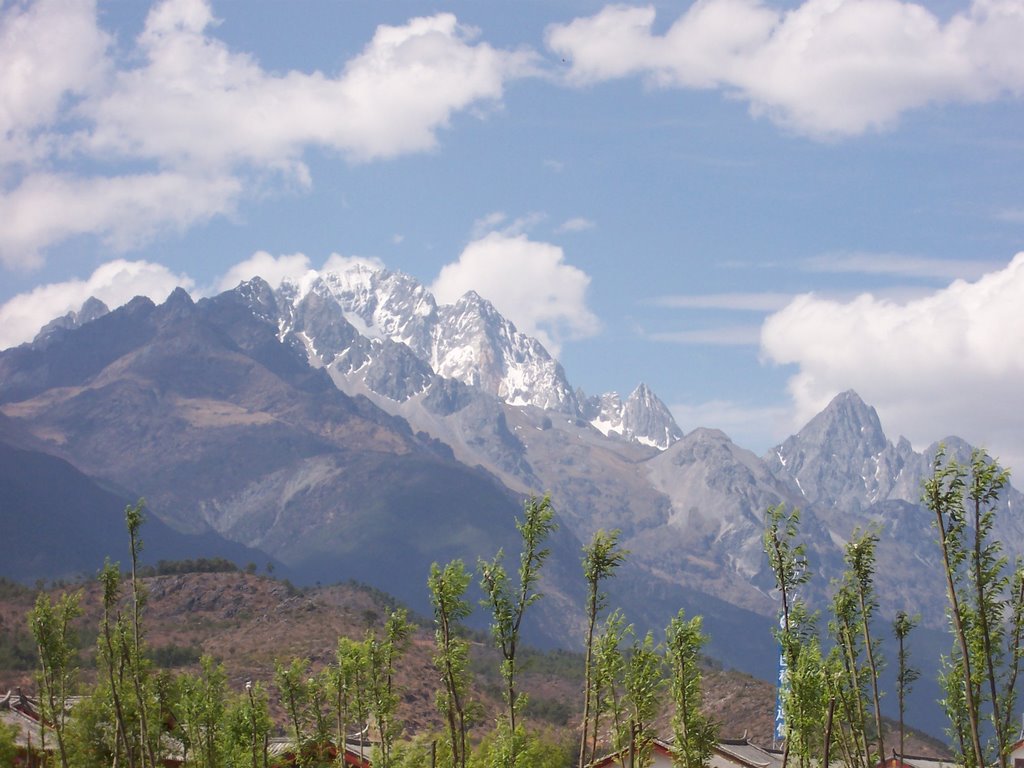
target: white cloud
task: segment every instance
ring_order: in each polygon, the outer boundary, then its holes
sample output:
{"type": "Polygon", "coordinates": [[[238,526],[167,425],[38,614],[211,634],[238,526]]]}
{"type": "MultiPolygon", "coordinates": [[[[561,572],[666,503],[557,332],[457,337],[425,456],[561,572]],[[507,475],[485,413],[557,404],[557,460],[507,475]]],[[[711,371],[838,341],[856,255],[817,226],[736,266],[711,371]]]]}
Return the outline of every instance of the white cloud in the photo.
{"type": "Polygon", "coordinates": [[[531,212],[510,221],[504,211],[494,211],[474,221],[471,230],[471,239],[480,239],[491,233],[498,233],[508,238],[527,233],[547,217],[542,212],[531,212]]]}
{"type": "Polygon", "coordinates": [[[29,163],[52,150],[46,138],[38,136],[39,130],[56,121],[62,103],[68,95],[85,93],[102,81],[106,68],[105,55],[109,42],[108,37],[96,26],[94,3],[89,0],[42,0],[32,5],[13,4],[0,16],[0,156],[0,170],[7,164],[21,165],[29,163]]]}
{"type": "Polygon", "coordinates": [[[478,102],[501,99],[505,80],[527,72],[532,58],[528,53],[499,51],[484,43],[475,43],[476,31],[460,24],[451,13],[413,19],[403,26],[380,26],[367,46],[335,76],[291,71],[278,76],[264,71],[250,54],[235,52],[205,32],[212,21],[208,6],[195,0],[169,0],[152,11],[138,45],[146,60],[144,67],[119,71],[113,90],[105,97],[82,107],[96,124],[86,141],[93,149],[167,161],[218,164],[248,162],[289,170],[301,164],[301,154],[307,146],[321,146],[344,153],[355,160],[368,160],[434,148],[437,130],[447,125],[453,113],[478,102]]]}
{"type": "Polygon", "coordinates": [[[345,272],[357,265],[366,267],[373,270],[382,270],[386,268],[384,262],[375,257],[353,256],[347,256],[337,253],[332,253],[325,261],[319,272],[335,272],[340,273],[345,272]]]}
{"type": "Polygon", "coordinates": [[[595,228],[596,224],[592,220],[582,217],[575,217],[567,220],[560,225],[556,230],[557,233],[571,233],[584,231],[595,228]]]}
{"type": "Polygon", "coordinates": [[[229,290],[256,277],[262,278],[275,290],[286,280],[296,284],[304,290],[323,273],[332,272],[345,272],[355,265],[365,265],[373,269],[383,269],[384,265],[379,259],[356,256],[346,256],[333,252],[318,270],[312,267],[310,259],[303,253],[287,254],[275,256],[265,251],[257,251],[248,258],[233,265],[220,277],[215,281],[213,291],[218,292],[229,290]]]}
{"type": "Polygon", "coordinates": [[[275,181],[302,188],[313,183],[303,155],[313,147],[336,152],[354,161],[368,161],[432,149],[455,113],[500,102],[506,81],[533,72],[535,54],[526,50],[504,51],[477,40],[478,33],[447,13],[412,19],[403,25],[378,27],[370,42],[335,73],[264,70],[252,55],[232,49],[211,34],[216,22],[206,0],[164,0],[151,10],[133,48],[118,60],[107,36],[98,26],[94,4],[85,0],[42,0],[26,8],[20,4],[0,9],[0,224],[10,224],[16,211],[14,232],[0,225],[0,258],[6,265],[38,266],[48,246],[77,235],[98,235],[118,248],[134,245],[167,225],[181,227],[232,211],[242,197],[275,181]],[[73,195],[89,198],[72,206],[71,217],[59,206],[73,195]],[[74,176],[83,160],[94,177],[74,176]],[[131,176],[122,175],[126,162],[133,170],[131,176]]]}
{"type": "Polygon", "coordinates": [[[591,336],[599,331],[600,321],[586,306],[586,291],[591,279],[584,271],[565,263],[563,249],[551,244],[529,240],[526,236],[493,232],[468,244],[456,262],[444,266],[430,289],[440,303],[452,303],[471,289],[490,301],[523,332],[538,338],[553,355],[557,356],[562,342],[591,336]]]}
{"type": "Polygon", "coordinates": [[[217,280],[216,289],[219,292],[230,290],[255,277],[261,277],[276,290],[286,278],[296,283],[301,281],[313,272],[308,257],[301,253],[280,256],[276,257],[265,251],[257,251],[249,258],[233,265],[217,280]]]}
{"type": "Polygon", "coordinates": [[[987,448],[1013,466],[1024,461],[1024,413],[1020,408],[1020,383],[1024,378],[1024,324],[1020,320],[1024,297],[1024,256],[1021,252],[1006,267],[972,282],[959,280],[929,296],[898,304],[865,294],[845,303],[805,294],[766,320],[762,330],[762,352],[767,361],[799,368],[787,385],[795,407],[795,425],[801,424],[823,408],[836,393],[852,388],[877,409],[889,435],[905,435],[919,448],[953,433],[987,448]]]}
{"type": "Polygon", "coordinates": [[[36,174],[27,177],[11,192],[0,195],[0,262],[9,267],[22,268],[39,266],[46,247],[67,237],[84,234],[98,235],[111,249],[122,251],[137,245],[163,229],[173,228],[182,229],[231,210],[242,189],[237,179],[230,177],[205,177],[169,172],[130,176],[82,178],[70,175],[36,174]]]}
{"type": "Polygon", "coordinates": [[[821,139],[849,136],[890,127],[905,111],[929,104],[982,102],[1024,94],[1024,59],[1019,54],[1019,40],[1024,38],[1024,4],[1017,0],[979,0],[944,23],[923,5],[897,0],[808,0],[786,11],[772,9],[755,0],[699,0],[673,22],[664,34],[654,33],[655,12],[652,7],[607,6],[597,14],[548,28],[547,44],[556,54],[572,60],[567,80],[578,85],[642,74],[652,86],[719,90],[749,102],[751,110],[793,130],[821,139]]]}
{"type": "Polygon", "coordinates": [[[194,284],[186,274],[175,274],[162,265],[141,261],[114,260],[98,267],[88,278],[38,286],[29,292],[17,295],[0,306],[0,348],[5,348],[31,340],[47,322],[70,311],[78,311],[87,299],[94,296],[113,309],[140,295],[147,296],[157,303],[161,302],[178,286],[191,290],[194,284]]]}

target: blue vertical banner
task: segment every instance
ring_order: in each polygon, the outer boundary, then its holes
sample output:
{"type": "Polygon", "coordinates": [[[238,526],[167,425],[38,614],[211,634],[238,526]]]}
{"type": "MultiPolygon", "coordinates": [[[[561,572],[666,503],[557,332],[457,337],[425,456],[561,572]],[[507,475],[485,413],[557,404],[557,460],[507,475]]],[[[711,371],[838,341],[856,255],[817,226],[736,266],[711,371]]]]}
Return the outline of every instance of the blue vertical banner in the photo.
{"type": "Polygon", "coordinates": [[[777,691],[774,726],[774,736],[776,740],[781,742],[785,736],[785,727],[784,694],[788,689],[788,669],[784,654],[780,644],[779,661],[779,668],[777,680],[777,691]]]}
{"type": "MultiPolygon", "coordinates": [[[[779,642],[779,657],[777,681],[777,691],[774,726],[774,737],[777,743],[783,741],[785,737],[785,718],[784,699],[789,686],[789,670],[782,643],[779,642]]],[[[785,632],[785,617],[780,615],[779,623],[781,631],[785,632]]]]}

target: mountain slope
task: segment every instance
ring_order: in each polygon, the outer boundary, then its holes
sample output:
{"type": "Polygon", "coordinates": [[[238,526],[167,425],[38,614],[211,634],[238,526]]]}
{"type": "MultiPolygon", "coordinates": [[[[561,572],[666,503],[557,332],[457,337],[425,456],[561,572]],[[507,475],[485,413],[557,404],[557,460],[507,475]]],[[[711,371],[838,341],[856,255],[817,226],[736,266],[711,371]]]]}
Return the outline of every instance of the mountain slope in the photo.
{"type": "MultiPolygon", "coordinates": [[[[276,299],[262,280],[195,305],[180,291],[159,307],[140,299],[42,346],[32,345],[0,353],[0,400],[4,411],[82,471],[145,495],[156,515],[192,533],[212,530],[236,542],[266,550],[308,580],[360,578],[392,591],[421,608],[426,604],[423,584],[431,561],[463,556],[469,563],[502,547],[513,550],[517,537],[513,522],[519,501],[488,473],[456,463],[446,447],[424,436],[415,436],[404,421],[384,413],[363,398],[352,399],[337,389],[325,372],[310,368],[302,354],[278,339],[276,299]],[[90,366],[66,366],[68,358],[94,361],[90,366]]],[[[574,550],[579,546],[567,531],[553,545],[574,550]]],[[[554,606],[562,590],[552,584],[554,606]]]]}
{"type": "MultiPolygon", "coordinates": [[[[0,538],[4,543],[4,556],[0,562],[0,576],[26,582],[70,578],[96,573],[106,557],[126,564],[130,555],[123,509],[137,500],[101,486],[65,461],[40,451],[19,447],[8,440],[9,432],[0,429],[0,497],[3,501],[0,516],[0,538]]],[[[262,565],[273,560],[266,553],[228,541],[214,532],[195,535],[179,533],[149,514],[141,557],[142,563],[154,563],[161,559],[174,560],[222,557],[243,565],[250,562],[262,565]]]]}

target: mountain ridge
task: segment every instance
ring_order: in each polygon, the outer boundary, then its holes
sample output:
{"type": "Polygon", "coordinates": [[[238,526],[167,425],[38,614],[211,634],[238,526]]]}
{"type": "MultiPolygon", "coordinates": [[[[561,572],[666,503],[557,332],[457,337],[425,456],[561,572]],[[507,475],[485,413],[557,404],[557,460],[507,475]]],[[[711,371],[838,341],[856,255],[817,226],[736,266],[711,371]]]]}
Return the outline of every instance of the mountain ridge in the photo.
{"type": "MultiPolygon", "coordinates": [[[[579,545],[599,529],[619,529],[631,563],[611,590],[626,597],[638,628],[658,628],[680,607],[705,614],[713,652],[727,664],[770,678],[776,662],[770,629],[777,606],[761,542],[764,509],[776,503],[803,509],[801,531],[815,575],[806,592],[813,605],[825,606],[831,582],[843,571],[843,547],[857,528],[879,527],[879,615],[919,611],[929,633],[942,625],[945,596],[933,576],[938,563],[930,514],[919,505],[921,480],[930,473],[935,446],[916,453],[906,440],[889,441],[875,411],[852,390],[840,394],[802,429],[759,458],[714,429],[680,430],[652,391],[642,383],[626,401],[612,393],[592,398],[569,388],[561,367],[548,356],[531,382],[562,382],[578,407],[540,407],[524,394],[505,401],[497,378],[507,359],[527,366],[539,350],[477,295],[444,309],[414,280],[365,268],[347,280],[324,276],[275,289],[259,277],[200,302],[177,290],[161,306],[141,298],[75,326],[73,322],[0,355],[0,433],[11,428],[87,475],[139,491],[165,523],[192,532],[211,530],[241,544],[262,547],[311,581],[373,572],[370,582],[410,600],[432,560],[482,557],[517,546],[513,518],[523,496],[551,493],[561,526],[544,588],[551,596],[535,630],[545,643],[578,643],[579,545]],[[410,344],[465,363],[457,376],[442,376],[410,344]],[[435,334],[450,327],[459,331],[441,344],[435,334]]],[[[997,529],[1004,541],[1024,541],[1023,498],[1010,488],[997,529]]],[[[963,457],[971,446],[949,437],[950,453],[963,457]]]]}

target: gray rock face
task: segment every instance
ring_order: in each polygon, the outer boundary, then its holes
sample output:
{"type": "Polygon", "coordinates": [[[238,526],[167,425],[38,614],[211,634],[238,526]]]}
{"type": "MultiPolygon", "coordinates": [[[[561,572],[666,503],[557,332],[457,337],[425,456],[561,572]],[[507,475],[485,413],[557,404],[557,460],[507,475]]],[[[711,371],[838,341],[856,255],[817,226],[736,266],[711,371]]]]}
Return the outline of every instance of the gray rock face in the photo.
{"type": "Polygon", "coordinates": [[[447,378],[454,378],[478,387],[511,405],[532,405],[541,408],[575,415],[580,410],[575,395],[567,380],[561,365],[551,357],[540,342],[519,332],[512,323],[499,314],[490,302],[471,291],[464,295],[454,305],[441,307],[434,336],[431,363],[437,373],[447,378]]]}
{"type": "Polygon", "coordinates": [[[667,407],[646,384],[641,383],[624,402],[616,391],[586,399],[581,406],[585,418],[597,429],[606,435],[615,435],[663,450],[682,438],[683,434],[667,407]]]}
{"type": "Polygon", "coordinates": [[[61,332],[76,328],[101,317],[110,311],[106,304],[94,297],[90,297],[83,304],[78,312],[72,311],[47,323],[38,333],[33,340],[33,344],[45,344],[51,337],[61,332]]]}
{"type": "Polygon", "coordinates": [[[278,291],[282,339],[295,333],[315,362],[349,376],[356,374],[371,391],[401,402],[427,389],[432,373],[476,387],[512,405],[529,405],[576,415],[577,401],[562,369],[538,341],[521,333],[487,301],[471,291],[453,305],[438,306],[429,291],[409,276],[358,263],[341,272],[323,274],[307,287],[286,281],[278,291]],[[401,354],[394,345],[403,345],[412,356],[401,354]]]}
{"type": "MultiPolygon", "coordinates": [[[[556,559],[568,585],[578,584],[579,544],[599,528],[621,529],[631,575],[620,580],[623,594],[631,595],[631,620],[657,628],[683,604],[713,608],[709,623],[731,614],[726,642],[750,641],[719,649],[727,663],[752,670],[750,654],[763,648],[771,674],[774,643],[751,636],[755,623],[766,639],[775,607],[761,541],[765,509],[779,503],[802,509],[801,533],[815,573],[807,597],[823,605],[829,585],[842,571],[843,548],[857,527],[879,527],[877,583],[881,618],[901,609],[919,613],[933,628],[943,623],[944,601],[930,512],[920,505],[921,481],[929,475],[936,445],[918,454],[906,439],[887,439],[876,412],[851,391],[842,394],[797,433],[759,459],[716,430],[700,429],[683,436],[662,402],[642,384],[625,400],[613,392],[593,399],[571,390],[558,363],[475,293],[440,308],[424,288],[406,276],[361,266],[302,285],[285,283],[276,291],[260,278],[197,304],[177,293],[159,308],[144,298],[85,322],[85,309],[40,342],[0,352],[0,409],[40,441],[60,439],[60,449],[81,468],[142,492],[156,507],[177,513],[180,527],[209,525],[223,534],[335,579],[338,557],[394,563],[394,585],[422,584],[423,542],[434,559],[491,554],[496,526],[504,525],[503,542],[514,540],[512,494],[551,492],[565,535],[573,539],[556,559]]],[[[1008,488],[1001,501],[996,534],[1012,558],[1024,539],[1024,497],[1008,488]]],[[[958,438],[946,438],[947,454],[966,462],[972,448],[958,438]]]]}
{"type": "Polygon", "coordinates": [[[641,383],[628,397],[623,407],[622,422],[625,435],[631,439],[663,449],[667,448],[676,441],[682,438],[683,434],[666,406],[645,383],[641,383]]]}
{"type": "Polygon", "coordinates": [[[772,473],[781,480],[791,483],[807,502],[857,512],[877,502],[890,498],[908,463],[914,461],[914,453],[908,441],[902,439],[895,445],[886,438],[874,408],[867,406],[855,392],[849,391],[836,396],[828,406],[802,429],[767,454],[764,458],[772,473]]]}

